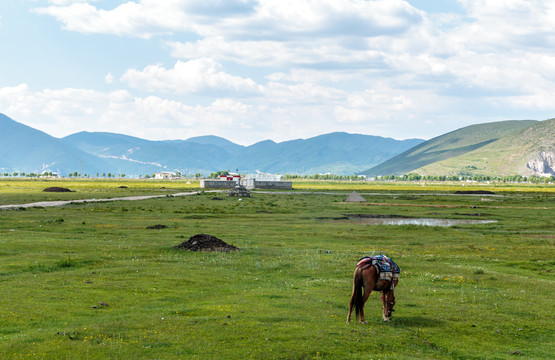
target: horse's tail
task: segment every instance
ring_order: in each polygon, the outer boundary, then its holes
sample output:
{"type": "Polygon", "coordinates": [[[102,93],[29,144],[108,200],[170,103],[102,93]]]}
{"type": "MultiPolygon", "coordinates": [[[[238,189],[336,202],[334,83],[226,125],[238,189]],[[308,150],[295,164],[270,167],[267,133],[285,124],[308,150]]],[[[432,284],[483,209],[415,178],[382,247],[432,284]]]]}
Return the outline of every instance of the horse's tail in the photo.
{"type": "Polygon", "coordinates": [[[364,283],[362,275],[362,269],[358,267],[357,268],[354,273],[353,280],[353,289],[352,300],[354,303],[356,318],[358,321],[362,312],[363,306],[363,287],[364,283]]]}

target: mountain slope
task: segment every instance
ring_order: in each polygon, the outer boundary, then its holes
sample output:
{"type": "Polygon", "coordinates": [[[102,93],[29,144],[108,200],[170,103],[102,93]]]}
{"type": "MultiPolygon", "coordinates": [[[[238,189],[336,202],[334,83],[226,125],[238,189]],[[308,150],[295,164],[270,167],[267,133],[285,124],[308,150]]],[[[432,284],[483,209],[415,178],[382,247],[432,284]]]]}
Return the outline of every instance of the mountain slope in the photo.
{"type": "Polygon", "coordinates": [[[228,152],[216,146],[179,140],[169,141],[151,141],[125,135],[101,132],[80,132],[61,139],[66,143],[104,159],[113,165],[117,164],[126,169],[126,173],[133,174],[145,174],[163,171],[180,171],[184,173],[199,172],[210,172],[219,167],[221,162],[231,156],[228,152]]]}
{"type": "Polygon", "coordinates": [[[183,173],[200,172],[205,174],[220,170],[238,170],[243,173],[257,170],[265,172],[286,173],[309,173],[332,172],[338,174],[351,174],[379,163],[423,141],[419,139],[414,139],[401,141],[375,136],[341,133],[331,133],[307,139],[300,139],[277,143],[267,140],[245,147],[216,136],[204,136],[191,138],[187,140],[151,141],[118,134],[81,132],[65,137],[63,141],[82,150],[103,158],[114,166],[114,161],[127,162],[125,174],[141,174],[167,170],[178,170],[183,173]]]}
{"type": "MultiPolygon", "coordinates": [[[[234,143],[224,138],[219,137],[211,135],[201,136],[190,138],[183,142],[200,144],[214,146],[218,147],[224,150],[230,154],[235,155],[239,154],[245,147],[234,143]]],[[[180,139],[175,141],[181,141],[180,139]]]]}
{"type": "Polygon", "coordinates": [[[412,139],[402,141],[375,136],[337,132],[322,135],[307,139],[300,139],[277,143],[270,141],[265,141],[252,145],[232,160],[242,168],[264,171],[271,171],[283,173],[321,173],[330,172],[338,174],[351,174],[382,162],[405,150],[417,145],[424,140],[412,139]]]}
{"type": "Polygon", "coordinates": [[[101,171],[111,171],[112,169],[107,163],[87,153],[69,146],[61,141],[43,132],[17,122],[0,113],[0,126],[2,137],[0,144],[0,171],[5,172],[15,171],[40,173],[44,171],[55,172],[65,176],[70,172],[95,173],[101,171]]]}
{"type": "Polygon", "coordinates": [[[536,175],[554,175],[555,161],[555,119],[535,123],[531,126],[521,129],[473,151],[417,169],[416,172],[425,175],[439,173],[461,175],[470,174],[493,175],[521,175],[525,176],[536,175]]]}
{"type": "MultiPolygon", "coordinates": [[[[505,121],[473,125],[459,129],[432,139],[410,149],[381,164],[361,173],[369,176],[390,175],[394,174],[397,175],[413,172],[428,165],[454,158],[471,152],[484,147],[504,137],[537,124],[539,121],[529,120],[511,120],[505,121]]],[[[446,173],[436,173],[443,175],[446,173]]],[[[497,156],[495,153],[491,156],[497,156]]]]}

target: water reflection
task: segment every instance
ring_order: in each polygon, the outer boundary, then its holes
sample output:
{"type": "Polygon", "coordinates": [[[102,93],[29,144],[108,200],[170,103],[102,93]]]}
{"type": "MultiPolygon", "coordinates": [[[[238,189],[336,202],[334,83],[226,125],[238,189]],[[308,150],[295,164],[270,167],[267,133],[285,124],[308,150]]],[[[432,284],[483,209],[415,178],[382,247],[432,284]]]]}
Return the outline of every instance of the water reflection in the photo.
{"type": "Polygon", "coordinates": [[[362,217],[358,218],[352,218],[348,221],[368,225],[410,225],[433,226],[447,227],[456,225],[475,224],[481,224],[496,223],[496,220],[478,220],[456,219],[421,218],[377,218],[362,217]]]}

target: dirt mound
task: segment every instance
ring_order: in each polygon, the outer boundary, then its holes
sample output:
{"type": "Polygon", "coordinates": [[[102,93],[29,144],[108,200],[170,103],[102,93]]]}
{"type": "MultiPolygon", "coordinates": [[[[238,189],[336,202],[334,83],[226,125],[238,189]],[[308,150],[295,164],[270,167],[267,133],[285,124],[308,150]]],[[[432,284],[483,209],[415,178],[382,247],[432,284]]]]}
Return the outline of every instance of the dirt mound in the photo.
{"type": "Polygon", "coordinates": [[[193,236],[188,240],[177,246],[174,247],[180,250],[203,251],[221,251],[225,252],[232,251],[236,251],[240,249],[229,244],[214,236],[206,234],[198,234],[193,236]]]}
{"type": "Polygon", "coordinates": [[[167,228],[167,226],[162,224],[158,224],[149,226],[145,227],[148,229],[163,229],[167,228]]]}
{"type": "Polygon", "coordinates": [[[491,191],[483,190],[466,190],[464,191],[456,191],[455,194],[470,194],[487,195],[495,195],[495,193],[491,191]]]}
{"type": "Polygon", "coordinates": [[[59,187],[50,187],[45,189],[44,188],[43,192],[71,192],[71,190],[67,188],[59,187]]]}

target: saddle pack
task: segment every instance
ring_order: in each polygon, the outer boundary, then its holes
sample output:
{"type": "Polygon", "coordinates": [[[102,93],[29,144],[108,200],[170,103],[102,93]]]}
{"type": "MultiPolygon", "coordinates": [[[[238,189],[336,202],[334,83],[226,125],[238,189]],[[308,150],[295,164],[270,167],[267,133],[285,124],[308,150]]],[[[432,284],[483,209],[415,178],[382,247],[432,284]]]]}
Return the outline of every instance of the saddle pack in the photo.
{"type": "Polygon", "coordinates": [[[377,255],[375,256],[368,256],[361,258],[357,264],[357,268],[365,269],[373,265],[375,266],[378,272],[379,276],[379,280],[383,280],[394,281],[399,279],[400,273],[400,269],[396,263],[390,258],[384,255],[377,255]]]}

